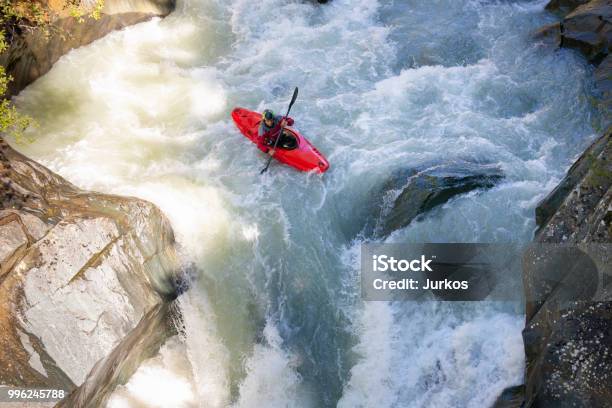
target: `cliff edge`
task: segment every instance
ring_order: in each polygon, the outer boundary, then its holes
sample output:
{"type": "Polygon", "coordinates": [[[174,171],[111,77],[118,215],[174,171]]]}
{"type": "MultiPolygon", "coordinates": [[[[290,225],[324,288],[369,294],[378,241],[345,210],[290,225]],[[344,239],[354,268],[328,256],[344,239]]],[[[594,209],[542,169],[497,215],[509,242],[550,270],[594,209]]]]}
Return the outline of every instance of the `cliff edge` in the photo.
{"type": "Polygon", "coordinates": [[[133,365],[153,354],[164,339],[173,334],[171,301],[177,296],[179,279],[173,232],[167,219],[154,205],[142,200],[82,191],[49,170],[13,150],[7,143],[0,139],[0,331],[0,367],[0,384],[22,387],[52,387],[70,390],[84,382],[96,364],[105,364],[105,360],[113,359],[113,365],[121,365],[128,356],[117,358],[117,348],[144,326],[154,325],[159,329],[154,336],[140,336],[138,345],[124,350],[130,353],[141,353],[140,358],[130,357],[133,365]]]}

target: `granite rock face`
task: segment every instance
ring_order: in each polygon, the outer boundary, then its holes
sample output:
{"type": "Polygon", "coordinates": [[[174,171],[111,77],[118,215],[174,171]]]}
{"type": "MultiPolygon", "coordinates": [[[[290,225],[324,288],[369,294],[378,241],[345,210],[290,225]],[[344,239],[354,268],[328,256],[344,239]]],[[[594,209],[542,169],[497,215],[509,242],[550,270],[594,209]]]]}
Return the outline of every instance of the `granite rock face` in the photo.
{"type": "MultiPolygon", "coordinates": [[[[169,302],[177,296],[179,279],[173,232],[167,219],[155,206],[142,200],[82,191],[47,169],[13,150],[7,143],[0,139],[0,364],[0,383],[17,386],[60,387],[69,390],[84,382],[94,366],[111,362],[114,368],[124,363],[111,358],[125,357],[118,349],[125,340],[134,335],[136,327],[150,325],[166,328],[156,332],[158,336],[139,337],[134,353],[140,356],[150,356],[164,339],[174,333],[167,320],[171,318],[169,302]]],[[[133,357],[128,369],[135,368],[138,358],[133,357]]],[[[121,375],[129,377],[131,372],[122,370],[121,375]]]]}
{"type": "Polygon", "coordinates": [[[564,179],[554,191],[537,206],[536,215],[539,228],[535,238],[536,243],[550,244],[527,253],[524,262],[524,281],[526,300],[526,326],[523,332],[526,355],[525,407],[612,407],[612,188],[612,152],[611,127],[593,143],[570,169],[564,179]]]}
{"type": "MultiPolygon", "coordinates": [[[[167,219],[154,205],[142,200],[82,191],[44,167],[16,152],[0,136],[0,368],[0,383],[11,386],[64,389],[72,393],[60,406],[73,407],[102,406],[117,383],[125,382],[144,359],[152,357],[164,341],[176,332],[174,321],[181,317],[172,301],[178,294],[180,282],[173,232],[167,219]]],[[[47,72],[61,56],[74,48],[88,44],[114,30],[170,13],[175,8],[175,0],[105,0],[103,11],[99,19],[87,17],[81,21],[60,11],[47,33],[41,30],[28,31],[11,39],[10,47],[0,56],[0,62],[12,78],[6,97],[10,97],[47,72]]]]}
{"type": "MultiPolygon", "coordinates": [[[[502,394],[494,407],[612,407],[612,244],[612,165],[610,158],[612,151],[612,127],[608,127],[575,162],[559,185],[537,206],[535,214],[538,227],[534,239],[535,246],[525,253],[523,277],[526,301],[526,324],[523,334],[526,357],[525,385],[520,388],[514,387],[516,398],[504,400],[502,394]]],[[[609,52],[611,34],[612,0],[551,0],[546,8],[562,15],[568,13],[561,22],[544,27],[537,33],[539,38],[552,39],[560,46],[577,49],[596,67],[594,72],[595,96],[602,112],[604,125],[609,126],[612,101],[612,62],[609,52]]],[[[512,394],[512,389],[507,389],[506,394],[512,394]]]]}
{"type": "Polygon", "coordinates": [[[610,223],[612,215],[611,203],[612,195],[611,187],[612,183],[612,126],[588,148],[572,166],[563,180],[536,208],[536,221],[539,227],[535,240],[539,242],[555,243],[604,242],[612,242],[612,232],[610,223]]]}

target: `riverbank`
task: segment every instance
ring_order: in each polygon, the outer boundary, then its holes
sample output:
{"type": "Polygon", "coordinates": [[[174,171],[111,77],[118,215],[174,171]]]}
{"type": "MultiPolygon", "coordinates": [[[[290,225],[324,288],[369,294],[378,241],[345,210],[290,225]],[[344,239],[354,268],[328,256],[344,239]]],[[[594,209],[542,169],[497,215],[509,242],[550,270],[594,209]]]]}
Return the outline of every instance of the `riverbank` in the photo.
{"type": "Polygon", "coordinates": [[[563,265],[567,270],[555,277],[556,285],[549,284],[552,277],[544,274],[545,268],[527,267],[524,272],[525,294],[527,301],[526,324],[523,333],[526,356],[525,385],[507,389],[497,401],[495,407],[532,407],[536,406],[575,407],[608,406],[611,400],[612,379],[611,362],[608,355],[612,355],[612,338],[608,329],[612,322],[608,305],[610,286],[606,281],[609,250],[612,239],[612,113],[612,56],[609,51],[612,35],[612,4],[608,1],[565,1],[551,0],[545,8],[561,17],[562,21],[541,28],[537,34],[537,39],[547,38],[560,47],[575,49],[594,65],[593,76],[593,101],[601,111],[603,133],[585,150],[571,167],[561,182],[536,207],[535,216],[538,227],[534,239],[534,243],[574,245],[583,250],[571,256],[573,262],[579,262],[580,256],[591,255],[599,270],[597,274],[585,269],[583,264],[574,270],[571,265],[563,265]]]}
{"type": "MultiPolygon", "coordinates": [[[[126,381],[142,362],[155,355],[167,338],[176,334],[176,324],[180,325],[180,313],[173,303],[182,282],[172,229],[167,219],[155,206],[142,200],[83,191],[42,166],[16,152],[0,136],[0,290],[2,297],[0,308],[1,345],[0,363],[2,367],[0,381],[3,386],[59,389],[70,395],[58,405],[69,407],[102,406],[117,385],[126,381]]],[[[71,16],[62,8],[44,25],[12,33],[8,48],[0,57],[0,62],[13,79],[4,98],[14,95],[48,71],[58,59],[72,49],[88,44],[112,31],[159,16],[166,16],[174,7],[174,1],[134,2],[106,0],[99,16],[71,16]]]]}

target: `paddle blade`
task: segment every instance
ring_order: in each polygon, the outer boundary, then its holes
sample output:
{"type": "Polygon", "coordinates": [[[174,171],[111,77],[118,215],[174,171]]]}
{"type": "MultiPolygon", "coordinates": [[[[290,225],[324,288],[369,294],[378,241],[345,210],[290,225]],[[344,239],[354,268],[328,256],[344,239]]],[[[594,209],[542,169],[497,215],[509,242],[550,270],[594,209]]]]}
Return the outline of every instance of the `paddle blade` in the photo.
{"type": "Polygon", "coordinates": [[[288,111],[292,109],[291,108],[295,102],[297,98],[298,94],[298,88],[297,86],[294,90],[294,92],[291,101],[289,105],[288,111]]]}

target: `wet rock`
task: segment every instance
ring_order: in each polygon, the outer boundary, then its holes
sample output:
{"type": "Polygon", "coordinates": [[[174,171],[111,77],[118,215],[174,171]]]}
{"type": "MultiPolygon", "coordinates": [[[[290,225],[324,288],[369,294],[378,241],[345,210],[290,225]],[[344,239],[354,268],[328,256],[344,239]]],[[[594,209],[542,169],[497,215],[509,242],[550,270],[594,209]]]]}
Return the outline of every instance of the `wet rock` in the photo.
{"type": "Polygon", "coordinates": [[[594,73],[595,87],[595,96],[594,101],[598,104],[603,117],[602,123],[605,125],[609,124],[612,118],[612,84],[612,60],[609,56],[609,51],[612,34],[612,1],[608,0],[575,1],[564,0],[552,1],[548,4],[547,9],[563,15],[567,13],[562,22],[550,24],[539,29],[534,35],[536,39],[545,41],[558,46],[576,49],[582,53],[589,61],[597,66],[594,73]]]}
{"type": "Polygon", "coordinates": [[[156,16],[164,16],[170,13],[175,7],[175,0],[105,0],[103,12],[98,20],[87,16],[82,20],[66,15],[61,16],[51,24],[51,28],[46,31],[38,29],[29,30],[12,40],[10,46],[4,53],[0,54],[0,65],[4,66],[7,73],[14,79],[8,84],[7,97],[15,95],[25,87],[50,70],[54,63],[63,55],[72,49],[88,44],[114,30],[118,30],[131,25],[148,20],[156,16]]]}
{"type": "Polygon", "coordinates": [[[524,261],[524,281],[526,300],[526,326],[523,333],[527,364],[526,371],[525,406],[584,407],[609,407],[612,400],[612,268],[610,245],[612,234],[612,164],[609,159],[612,152],[611,128],[590,146],[570,169],[564,179],[554,191],[537,206],[536,216],[539,227],[535,239],[536,243],[564,243],[573,246],[554,246],[534,247],[527,252],[524,261]]]}
{"type": "Polygon", "coordinates": [[[529,320],[523,333],[527,362],[526,385],[526,407],[609,407],[612,400],[612,336],[609,329],[612,318],[612,304],[608,300],[601,302],[568,302],[561,304],[546,302],[536,315],[529,320]]]}
{"type": "MultiPolygon", "coordinates": [[[[142,200],[82,191],[65,180],[2,143],[6,147],[0,151],[0,160],[5,170],[3,178],[8,181],[0,192],[0,308],[0,383],[15,386],[73,389],[85,381],[93,367],[112,365],[115,378],[128,378],[141,360],[155,351],[161,341],[174,333],[172,328],[164,323],[173,309],[167,305],[177,294],[180,278],[174,244],[174,236],[168,220],[154,205],[142,200]],[[135,330],[143,325],[159,327],[156,336],[140,337],[135,330]],[[129,342],[130,350],[121,349],[129,342]]],[[[92,398],[102,402],[112,390],[113,384],[88,381],[88,392],[79,394],[89,396],[72,407],[94,406],[82,401],[92,398]]]]}
{"type": "Polygon", "coordinates": [[[504,390],[493,405],[492,408],[521,408],[524,398],[524,393],[525,389],[524,385],[519,385],[517,386],[509,387],[504,390]]]}
{"type": "MultiPolygon", "coordinates": [[[[539,226],[534,239],[536,243],[581,245],[579,247],[540,247],[537,262],[529,259],[535,255],[527,253],[523,279],[525,288],[527,321],[523,334],[526,356],[526,373],[524,407],[610,407],[612,399],[612,331],[612,315],[610,307],[612,298],[610,247],[612,232],[612,165],[610,161],[612,128],[609,127],[581,156],[572,166],[563,180],[536,208],[536,222],[539,226]],[[557,251],[548,254],[541,251],[557,251]]],[[[606,0],[578,1],[552,0],[546,8],[563,14],[570,11],[559,26],[560,36],[559,45],[579,50],[593,63],[598,65],[594,73],[595,91],[605,124],[610,124],[611,90],[611,61],[609,53],[612,1],[606,0]]],[[[555,36],[555,25],[540,30],[543,35],[555,36]]]]}
{"type": "Polygon", "coordinates": [[[612,2],[609,0],[593,0],[585,4],[581,5],[565,17],[561,25],[561,46],[579,50],[591,62],[596,64],[600,62],[608,55],[610,45],[612,38],[612,2]]]}
{"type": "Polygon", "coordinates": [[[600,102],[600,111],[604,114],[606,123],[612,123],[612,55],[608,55],[598,66],[595,70],[594,75],[595,86],[598,98],[600,102]]]}
{"type": "Polygon", "coordinates": [[[546,10],[559,14],[564,15],[572,11],[579,6],[587,3],[591,0],[551,0],[546,6],[546,10]]]}
{"type": "Polygon", "coordinates": [[[569,170],[566,176],[556,188],[543,200],[539,203],[536,209],[536,221],[539,227],[536,237],[536,241],[553,243],[564,242],[612,242],[612,231],[609,223],[610,215],[612,175],[612,164],[611,160],[612,150],[612,126],[587,149],[569,170]]]}
{"type": "Polygon", "coordinates": [[[135,372],[142,361],[154,357],[159,349],[167,339],[169,333],[175,332],[175,316],[181,315],[175,303],[160,303],[153,308],[142,318],[138,324],[105,359],[96,364],[82,385],[56,406],[58,408],[89,407],[100,407],[104,406],[113,386],[119,383],[124,384],[125,380],[125,374],[135,372]]]}
{"type": "Polygon", "coordinates": [[[473,163],[464,161],[430,166],[424,168],[400,170],[391,176],[377,196],[382,198],[382,202],[378,206],[377,223],[374,227],[374,236],[384,237],[396,230],[407,226],[418,216],[446,202],[454,197],[471,191],[491,188],[504,177],[501,170],[495,165],[473,163]]]}

